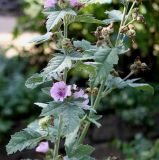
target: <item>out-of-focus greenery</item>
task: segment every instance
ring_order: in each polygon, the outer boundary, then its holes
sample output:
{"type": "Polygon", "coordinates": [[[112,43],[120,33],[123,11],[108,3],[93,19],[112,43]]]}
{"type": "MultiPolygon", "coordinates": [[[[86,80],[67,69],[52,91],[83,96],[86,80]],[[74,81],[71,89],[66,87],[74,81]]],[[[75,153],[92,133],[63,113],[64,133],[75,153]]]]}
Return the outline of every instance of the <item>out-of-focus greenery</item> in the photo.
{"type": "Polygon", "coordinates": [[[121,140],[116,140],[110,143],[112,144],[109,145],[114,145],[119,149],[121,150],[124,155],[125,159],[126,160],[158,160],[159,158],[159,139],[153,142],[146,138],[141,134],[137,134],[132,142],[128,143],[120,141],[121,140]]]}
{"type": "Polygon", "coordinates": [[[120,91],[116,91],[114,92],[106,98],[102,105],[106,104],[105,110],[110,109],[111,109],[115,111],[115,115],[116,114],[122,118],[125,121],[132,125],[142,125],[147,126],[145,125],[152,126],[154,125],[153,119],[152,117],[155,112],[159,112],[159,103],[158,98],[159,100],[158,88],[153,85],[155,89],[155,95],[151,95],[147,93],[137,91],[133,89],[129,88],[120,91]]]}
{"type": "Polygon", "coordinates": [[[44,98],[45,98],[38,89],[34,90],[30,90],[25,87],[25,82],[27,77],[31,74],[37,70],[37,68],[35,67],[29,67],[29,58],[23,58],[18,56],[9,59],[7,58],[1,53],[0,56],[0,138],[7,132],[11,129],[12,126],[17,126],[20,120],[23,120],[31,117],[32,116],[36,116],[37,112],[37,108],[35,108],[34,103],[35,102],[44,98]]]}

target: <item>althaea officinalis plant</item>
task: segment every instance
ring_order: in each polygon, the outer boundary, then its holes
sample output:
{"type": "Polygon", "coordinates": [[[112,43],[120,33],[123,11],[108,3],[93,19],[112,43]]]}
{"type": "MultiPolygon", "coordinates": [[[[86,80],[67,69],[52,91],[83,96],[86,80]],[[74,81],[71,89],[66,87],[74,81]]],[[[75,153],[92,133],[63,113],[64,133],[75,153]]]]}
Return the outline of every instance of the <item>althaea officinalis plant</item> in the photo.
{"type": "Polygon", "coordinates": [[[136,34],[135,28],[133,24],[134,22],[145,23],[144,18],[139,12],[138,7],[142,1],[138,0],[121,0],[120,2],[123,7],[123,12],[116,10],[106,11],[105,13],[108,19],[102,20],[95,19],[91,14],[79,14],[79,10],[92,3],[105,3],[105,0],[44,0],[44,13],[47,17],[46,26],[47,33],[29,41],[36,43],[42,43],[55,37],[56,45],[56,53],[45,68],[40,73],[36,73],[26,81],[26,86],[32,89],[46,82],[51,81],[52,85],[42,89],[43,92],[49,95],[52,99],[52,101],[44,103],[39,102],[34,104],[41,107],[42,111],[40,115],[40,118],[28,125],[28,127],[17,133],[11,136],[11,139],[6,147],[8,154],[11,154],[24,149],[35,149],[36,151],[44,154],[46,160],[94,160],[94,158],[90,156],[94,149],[88,145],[84,145],[83,142],[91,123],[100,128],[100,124],[98,121],[101,117],[96,111],[102,98],[106,96],[117,88],[132,87],[139,90],[144,90],[153,93],[153,89],[150,85],[143,83],[137,83],[138,79],[129,79],[131,75],[135,74],[148,68],[146,64],[141,62],[138,57],[130,67],[130,72],[123,80],[114,68],[118,63],[119,57],[128,52],[129,50],[126,46],[125,38],[129,37],[134,43],[136,34]],[[86,40],[73,40],[68,38],[68,26],[75,22],[99,24],[94,34],[97,40],[95,45],[86,40]],[[89,80],[87,88],[80,88],[75,84],[68,84],[67,75],[70,69],[79,67],[89,72],[89,80]],[[65,154],[61,154],[59,151],[59,145],[62,138],[65,142],[65,154]],[[118,31],[114,31],[114,23],[119,23],[120,25],[118,31]],[[116,37],[115,42],[112,38],[112,36],[116,37]],[[48,146],[53,143],[52,147],[48,146]]]}

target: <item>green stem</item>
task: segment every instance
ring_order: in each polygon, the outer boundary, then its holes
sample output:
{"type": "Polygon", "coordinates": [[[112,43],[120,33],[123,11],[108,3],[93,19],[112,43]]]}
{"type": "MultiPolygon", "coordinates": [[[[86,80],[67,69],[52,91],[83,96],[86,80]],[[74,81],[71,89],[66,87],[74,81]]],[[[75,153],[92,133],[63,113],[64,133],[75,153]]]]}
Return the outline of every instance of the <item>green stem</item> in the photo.
{"type": "Polygon", "coordinates": [[[116,40],[115,46],[117,46],[120,34],[122,28],[125,18],[128,6],[129,5],[125,6],[124,5],[123,17],[121,21],[118,33],[116,40]]]}
{"type": "MultiPolygon", "coordinates": [[[[64,24],[64,38],[67,38],[68,34],[68,26],[65,22],[64,24]]],[[[64,74],[63,78],[65,83],[66,83],[67,79],[67,77],[68,69],[66,68],[65,67],[64,74]]],[[[67,54],[66,52],[65,54],[67,54]]]]}
{"type": "Polygon", "coordinates": [[[126,80],[135,73],[133,72],[135,71],[132,71],[122,80],[126,80]]]}
{"type": "MultiPolygon", "coordinates": [[[[101,99],[101,94],[104,88],[105,84],[105,80],[104,79],[99,89],[98,94],[95,101],[93,107],[92,105],[93,109],[96,109],[99,104],[99,103],[101,99]]],[[[80,137],[79,136],[78,144],[81,144],[83,141],[87,133],[91,123],[88,121],[87,121],[83,130],[80,137]]],[[[90,111],[89,117],[92,115],[90,111]]]]}
{"type": "Polygon", "coordinates": [[[125,25],[129,18],[134,7],[136,3],[136,0],[135,0],[132,5],[125,20],[123,24],[124,25],[125,25]]]}
{"type": "Polygon", "coordinates": [[[56,159],[58,155],[60,142],[61,136],[62,122],[62,117],[60,114],[59,119],[59,124],[58,131],[58,135],[57,139],[55,143],[54,154],[53,160],[57,160],[56,159]]]}
{"type": "Polygon", "coordinates": [[[68,34],[67,31],[68,33],[68,26],[65,22],[64,24],[64,38],[67,38],[68,34]]]}

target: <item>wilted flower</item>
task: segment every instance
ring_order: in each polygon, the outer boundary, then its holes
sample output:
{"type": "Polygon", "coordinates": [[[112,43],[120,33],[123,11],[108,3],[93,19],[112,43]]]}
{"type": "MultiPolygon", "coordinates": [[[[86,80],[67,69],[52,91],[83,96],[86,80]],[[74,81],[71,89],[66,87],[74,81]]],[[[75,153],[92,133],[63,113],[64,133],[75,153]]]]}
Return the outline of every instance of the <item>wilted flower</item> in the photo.
{"type": "Polygon", "coordinates": [[[44,0],[44,8],[48,8],[55,7],[55,6],[57,2],[57,0],[44,0]]]}
{"type": "Polygon", "coordinates": [[[58,82],[54,83],[50,91],[51,97],[56,101],[63,101],[67,96],[71,96],[71,86],[70,85],[66,85],[65,82],[61,81],[62,82],[58,82]]]}
{"type": "Polygon", "coordinates": [[[87,110],[87,108],[88,110],[90,106],[87,104],[89,103],[88,94],[85,93],[84,90],[80,89],[80,90],[74,93],[73,96],[75,99],[79,98],[83,98],[84,100],[82,104],[84,105],[80,107],[82,107],[82,108],[87,110]]]}
{"type": "Polygon", "coordinates": [[[48,141],[44,142],[40,142],[36,149],[36,152],[45,153],[47,153],[49,149],[49,145],[48,141]]]}

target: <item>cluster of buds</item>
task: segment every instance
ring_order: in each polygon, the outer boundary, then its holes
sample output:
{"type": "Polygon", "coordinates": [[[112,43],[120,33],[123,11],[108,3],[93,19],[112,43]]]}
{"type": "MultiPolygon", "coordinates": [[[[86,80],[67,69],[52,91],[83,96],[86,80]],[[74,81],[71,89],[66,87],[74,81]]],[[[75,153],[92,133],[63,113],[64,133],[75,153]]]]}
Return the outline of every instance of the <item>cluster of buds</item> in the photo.
{"type": "Polygon", "coordinates": [[[62,41],[62,47],[67,53],[71,52],[74,48],[74,47],[71,40],[67,38],[64,38],[62,41]]]}
{"type": "Polygon", "coordinates": [[[149,68],[146,63],[142,63],[140,59],[140,57],[137,57],[134,62],[130,67],[131,72],[135,74],[139,73],[140,71],[144,71],[149,70],[149,68]]]}
{"type": "Polygon", "coordinates": [[[86,90],[86,94],[87,93],[91,95],[92,95],[96,96],[98,93],[98,88],[96,87],[92,88],[86,88],[85,92],[86,90]]]}
{"type": "Polygon", "coordinates": [[[96,32],[95,30],[94,34],[97,38],[97,46],[108,45],[106,46],[112,47],[112,44],[110,40],[110,34],[112,34],[114,32],[113,23],[111,24],[110,25],[105,27],[100,27],[102,26],[97,27],[96,32]]]}
{"type": "Polygon", "coordinates": [[[39,120],[39,124],[40,130],[46,130],[48,127],[49,126],[52,124],[53,124],[53,118],[49,116],[45,116],[47,117],[44,117],[39,120]]]}
{"type": "Polygon", "coordinates": [[[131,38],[133,42],[134,42],[136,35],[135,26],[132,24],[128,24],[130,25],[124,26],[122,27],[120,33],[124,34],[131,38]]]}
{"type": "Polygon", "coordinates": [[[134,8],[132,14],[132,18],[137,21],[143,23],[145,23],[145,19],[143,15],[139,13],[139,9],[138,8],[134,8]]]}

